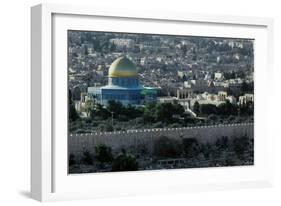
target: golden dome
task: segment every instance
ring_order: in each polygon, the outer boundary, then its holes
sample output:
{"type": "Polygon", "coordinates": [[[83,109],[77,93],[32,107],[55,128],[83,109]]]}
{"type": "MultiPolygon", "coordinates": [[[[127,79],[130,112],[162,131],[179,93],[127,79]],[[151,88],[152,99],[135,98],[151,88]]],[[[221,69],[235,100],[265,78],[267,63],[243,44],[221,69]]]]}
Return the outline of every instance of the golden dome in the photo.
{"type": "Polygon", "coordinates": [[[125,57],[119,57],[112,63],[109,69],[109,73],[108,76],[111,77],[132,77],[137,76],[138,73],[137,70],[136,66],[127,58],[125,57]]]}

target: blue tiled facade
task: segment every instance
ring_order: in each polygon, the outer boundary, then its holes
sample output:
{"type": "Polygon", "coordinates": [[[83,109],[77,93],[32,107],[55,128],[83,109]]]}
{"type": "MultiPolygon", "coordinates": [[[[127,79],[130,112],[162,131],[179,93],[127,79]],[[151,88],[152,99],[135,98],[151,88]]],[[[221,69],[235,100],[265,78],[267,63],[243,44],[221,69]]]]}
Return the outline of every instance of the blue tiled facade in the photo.
{"type": "MultiPolygon", "coordinates": [[[[101,87],[88,87],[88,94],[95,100],[100,104],[107,105],[108,101],[113,100],[121,102],[125,106],[129,104],[134,105],[141,105],[148,101],[156,101],[157,96],[155,88],[146,88],[139,84],[138,76],[136,75],[132,76],[128,76],[122,75],[121,68],[115,65],[115,68],[111,69],[119,72],[120,76],[110,76],[109,74],[108,81],[108,85],[101,87]]],[[[137,69],[132,66],[132,71],[137,69]]]]}

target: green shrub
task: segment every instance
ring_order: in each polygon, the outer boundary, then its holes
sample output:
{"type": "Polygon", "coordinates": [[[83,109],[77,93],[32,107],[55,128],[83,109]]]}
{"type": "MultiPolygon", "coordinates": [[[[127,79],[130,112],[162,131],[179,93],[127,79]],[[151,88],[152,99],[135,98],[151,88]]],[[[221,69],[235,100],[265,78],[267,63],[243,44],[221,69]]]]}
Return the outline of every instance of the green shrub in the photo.
{"type": "Polygon", "coordinates": [[[74,154],[70,154],[69,159],[69,166],[71,166],[75,164],[76,164],[75,155],[74,154]]]}
{"type": "Polygon", "coordinates": [[[106,146],[107,145],[101,144],[100,144],[95,146],[96,159],[102,163],[107,162],[111,162],[113,158],[111,151],[111,148],[106,146]]]}
{"type": "Polygon", "coordinates": [[[125,150],[124,151],[123,149],[122,154],[118,155],[114,160],[112,166],[112,171],[134,171],[138,170],[138,164],[136,159],[133,155],[127,154],[125,150]]]}
{"type": "Polygon", "coordinates": [[[158,140],[155,141],[154,146],[154,155],[158,157],[159,158],[175,158],[180,156],[182,152],[182,149],[180,144],[177,140],[171,139],[165,136],[163,136],[158,139],[158,140]]]}
{"type": "Polygon", "coordinates": [[[250,140],[245,136],[244,136],[237,138],[233,139],[233,148],[235,152],[238,157],[242,157],[246,151],[250,144],[250,140]]]}
{"type": "Polygon", "coordinates": [[[97,129],[99,130],[97,131],[104,132],[110,132],[114,130],[112,126],[113,125],[107,124],[101,124],[99,125],[98,125],[97,129]]]}
{"type": "Polygon", "coordinates": [[[82,161],[84,164],[91,165],[93,164],[93,160],[92,156],[89,151],[85,151],[83,154],[82,161]]]}
{"type": "Polygon", "coordinates": [[[184,138],[182,141],[183,146],[183,150],[186,156],[189,157],[196,157],[200,151],[200,148],[198,142],[195,138],[184,138]]]}

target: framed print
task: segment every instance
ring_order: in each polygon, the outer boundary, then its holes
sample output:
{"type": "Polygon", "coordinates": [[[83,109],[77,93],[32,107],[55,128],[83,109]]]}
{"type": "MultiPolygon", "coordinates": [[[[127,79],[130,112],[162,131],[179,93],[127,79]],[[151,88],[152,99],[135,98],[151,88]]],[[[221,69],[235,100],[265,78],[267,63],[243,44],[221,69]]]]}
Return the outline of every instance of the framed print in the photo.
{"type": "Polygon", "coordinates": [[[216,16],[176,13],[166,14],[159,12],[135,11],[124,11],[105,8],[74,7],[61,5],[43,4],[31,8],[32,38],[32,173],[31,189],[32,197],[41,201],[88,198],[171,192],[272,186],[272,147],[273,135],[270,131],[270,122],[267,116],[268,101],[263,97],[270,94],[272,71],[272,20],[267,18],[216,16]]]}

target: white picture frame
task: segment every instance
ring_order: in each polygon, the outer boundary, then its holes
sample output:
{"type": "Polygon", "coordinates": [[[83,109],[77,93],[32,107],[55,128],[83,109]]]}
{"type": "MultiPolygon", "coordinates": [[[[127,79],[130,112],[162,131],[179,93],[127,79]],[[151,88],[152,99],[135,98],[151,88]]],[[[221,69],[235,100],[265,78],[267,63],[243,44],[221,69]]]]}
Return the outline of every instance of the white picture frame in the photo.
{"type": "Polygon", "coordinates": [[[242,17],[218,15],[210,15],[178,13],[174,12],[170,14],[158,12],[131,10],[115,10],[111,8],[95,8],[84,6],[77,6],[50,4],[41,4],[31,8],[31,92],[32,96],[31,101],[31,193],[32,198],[41,201],[46,201],[76,199],[159,193],[198,191],[233,189],[255,187],[268,187],[273,185],[273,143],[274,135],[270,130],[270,121],[266,109],[271,104],[262,97],[263,94],[271,95],[269,91],[272,86],[270,79],[273,75],[273,19],[254,17],[242,17]],[[58,38],[63,38],[65,29],[74,28],[81,29],[86,28],[90,25],[104,29],[102,25],[94,22],[94,18],[104,18],[108,21],[119,21],[123,26],[117,28],[116,24],[112,24],[112,31],[119,29],[123,32],[126,25],[139,25],[134,32],[146,32],[156,24],[163,24],[159,27],[162,32],[167,33],[163,28],[167,25],[180,29],[171,33],[176,34],[181,32],[180,28],[191,24],[199,36],[201,31],[209,30],[207,35],[214,36],[227,36],[251,37],[257,39],[255,58],[255,109],[255,166],[249,167],[190,169],[185,169],[169,171],[156,171],[134,172],[104,174],[74,175],[70,177],[66,172],[67,158],[66,148],[67,143],[65,138],[58,139],[58,134],[66,135],[66,126],[62,123],[65,119],[58,118],[56,114],[64,105],[60,103],[59,98],[65,97],[62,91],[67,83],[64,76],[67,69],[61,67],[60,57],[65,58],[66,52],[65,42],[58,38]],[[146,28],[143,25],[151,21],[151,25],[146,28]],[[63,127],[58,130],[58,123],[63,127]],[[263,83],[267,84],[265,89],[263,83]]]}

